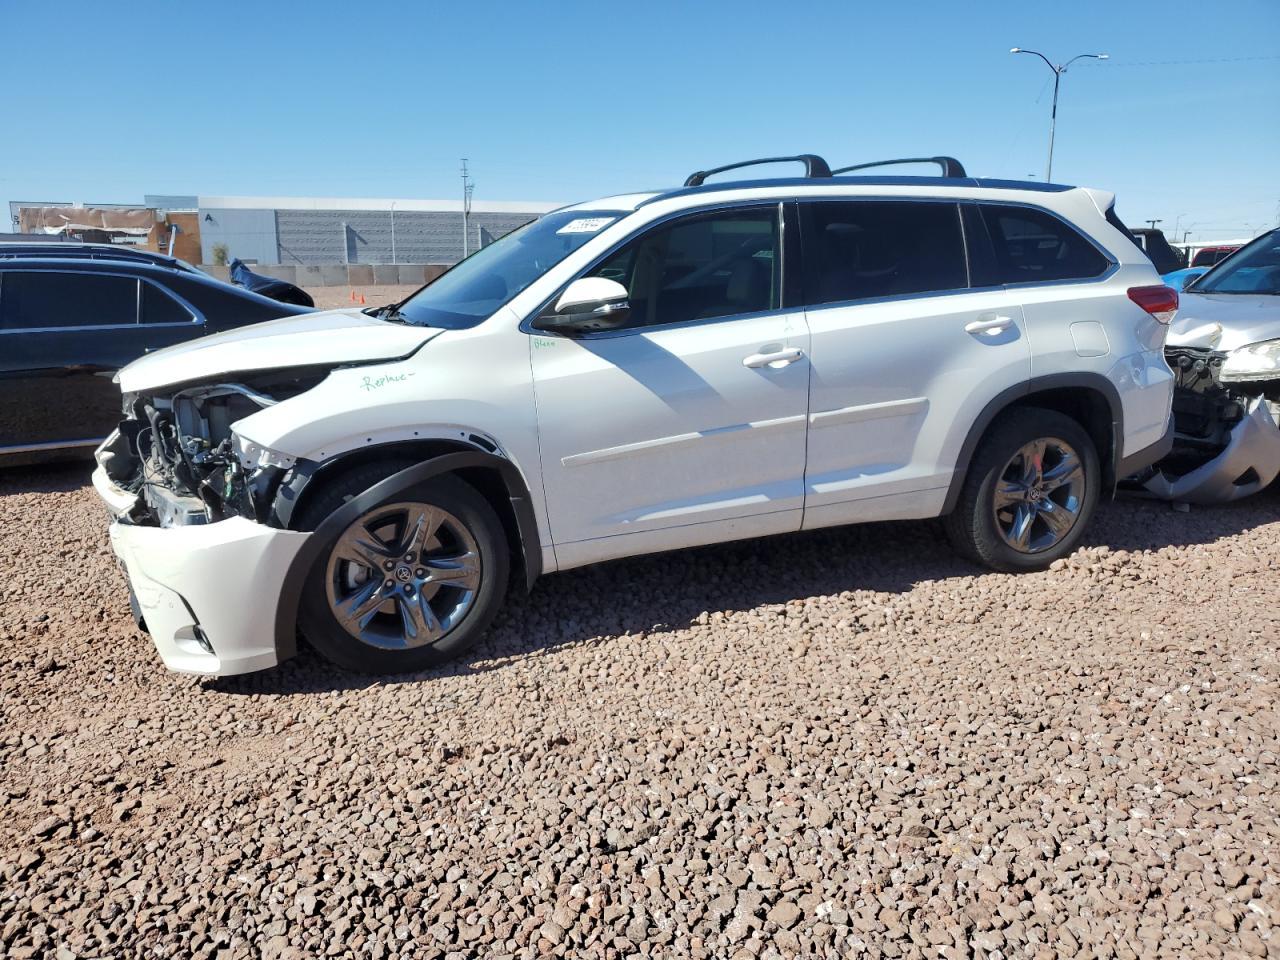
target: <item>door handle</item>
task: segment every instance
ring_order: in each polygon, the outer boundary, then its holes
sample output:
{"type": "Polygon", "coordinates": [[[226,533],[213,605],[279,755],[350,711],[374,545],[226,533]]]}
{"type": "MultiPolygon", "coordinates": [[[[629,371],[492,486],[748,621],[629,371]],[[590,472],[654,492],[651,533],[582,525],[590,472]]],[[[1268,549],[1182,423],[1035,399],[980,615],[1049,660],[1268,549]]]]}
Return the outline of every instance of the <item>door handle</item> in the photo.
{"type": "Polygon", "coordinates": [[[1004,332],[1013,322],[1012,318],[1007,316],[990,314],[985,314],[967,324],[964,329],[966,333],[978,335],[983,334],[994,336],[1004,332]]]}
{"type": "Polygon", "coordinates": [[[768,367],[778,369],[803,358],[804,354],[800,348],[793,347],[767,352],[754,353],[744,358],[742,362],[745,367],[752,368],[768,367]]]}

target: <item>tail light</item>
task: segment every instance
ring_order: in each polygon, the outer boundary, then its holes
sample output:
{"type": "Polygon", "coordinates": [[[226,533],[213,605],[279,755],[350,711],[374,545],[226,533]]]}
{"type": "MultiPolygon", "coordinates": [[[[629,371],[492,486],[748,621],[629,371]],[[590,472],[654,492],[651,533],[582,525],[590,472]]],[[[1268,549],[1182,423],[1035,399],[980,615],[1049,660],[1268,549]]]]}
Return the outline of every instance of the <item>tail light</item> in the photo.
{"type": "Polygon", "coordinates": [[[1127,292],[1129,298],[1153,317],[1157,322],[1167,325],[1172,321],[1179,305],[1179,297],[1177,291],[1167,285],[1152,285],[1129,288],[1127,292]]]}

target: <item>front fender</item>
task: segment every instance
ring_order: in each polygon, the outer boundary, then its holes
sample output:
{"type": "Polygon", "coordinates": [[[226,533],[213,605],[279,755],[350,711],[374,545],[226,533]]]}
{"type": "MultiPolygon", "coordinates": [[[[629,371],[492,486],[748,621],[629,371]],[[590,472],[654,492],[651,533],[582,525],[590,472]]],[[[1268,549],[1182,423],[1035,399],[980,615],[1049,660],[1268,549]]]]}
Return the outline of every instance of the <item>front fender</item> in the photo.
{"type": "Polygon", "coordinates": [[[328,541],[338,534],[360,515],[378,504],[391,500],[437,476],[475,468],[497,470],[508,494],[515,519],[526,576],[526,586],[530,589],[542,571],[542,556],[536,518],[527,486],[519,470],[512,462],[497,455],[476,450],[447,453],[414,465],[396,473],[347,502],[321,523],[294,557],[283,579],[275,629],[277,651],[281,660],[296,654],[297,612],[306,579],[328,541]]]}

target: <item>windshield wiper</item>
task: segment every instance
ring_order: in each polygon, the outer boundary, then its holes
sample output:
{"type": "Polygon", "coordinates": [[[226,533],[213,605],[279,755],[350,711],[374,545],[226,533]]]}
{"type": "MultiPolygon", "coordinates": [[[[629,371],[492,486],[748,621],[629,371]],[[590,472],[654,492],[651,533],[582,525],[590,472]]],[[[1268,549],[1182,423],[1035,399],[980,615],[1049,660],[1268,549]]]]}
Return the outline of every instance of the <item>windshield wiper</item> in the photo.
{"type": "Polygon", "coordinates": [[[384,321],[402,323],[408,325],[412,323],[407,316],[401,312],[399,303],[394,303],[383,307],[374,312],[373,316],[384,321]]]}

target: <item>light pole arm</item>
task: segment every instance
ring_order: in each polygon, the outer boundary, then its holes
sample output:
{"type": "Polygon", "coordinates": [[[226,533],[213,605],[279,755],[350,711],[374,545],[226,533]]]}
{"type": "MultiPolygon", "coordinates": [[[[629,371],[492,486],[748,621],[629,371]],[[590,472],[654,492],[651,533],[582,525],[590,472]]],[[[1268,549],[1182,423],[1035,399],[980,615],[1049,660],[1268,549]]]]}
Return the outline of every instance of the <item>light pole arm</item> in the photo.
{"type": "Polygon", "coordinates": [[[1037,51],[1023,48],[1014,48],[1010,52],[1017,53],[1033,54],[1043,60],[1049,68],[1055,72],[1055,74],[1059,72],[1060,68],[1056,66],[1043,54],[1037,51]]]}

